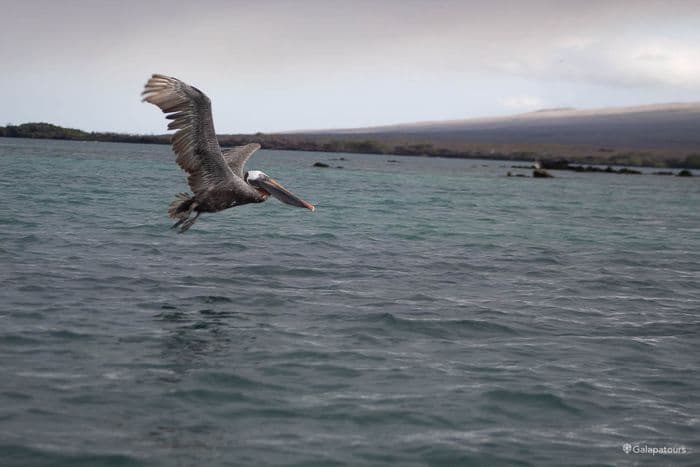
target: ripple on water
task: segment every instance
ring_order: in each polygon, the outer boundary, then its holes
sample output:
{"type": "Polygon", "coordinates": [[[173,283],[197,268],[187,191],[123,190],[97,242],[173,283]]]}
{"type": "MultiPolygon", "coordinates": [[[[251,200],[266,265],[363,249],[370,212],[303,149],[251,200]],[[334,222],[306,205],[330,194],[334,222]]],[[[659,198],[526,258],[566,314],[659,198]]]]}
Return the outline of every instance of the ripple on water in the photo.
{"type": "Polygon", "coordinates": [[[543,411],[547,412],[556,411],[565,412],[569,414],[576,415],[582,413],[579,409],[567,402],[563,398],[551,393],[531,393],[522,391],[500,390],[493,390],[487,392],[483,395],[486,399],[497,403],[506,410],[511,408],[515,409],[524,408],[530,411],[543,411]]]}
{"type": "Polygon", "coordinates": [[[389,331],[405,332],[443,339],[456,339],[474,337],[483,337],[492,336],[497,337],[518,335],[517,331],[512,327],[486,320],[460,319],[455,320],[447,319],[432,319],[400,317],[390,313],[382,313],[373,315],[366,320],[370,322],[381,323],[389,331]]]}
{"type": "Polygon", "coordinates": [[[87,452],[79,454],[65,454],[63,446],[56,445],[50,448],[32,448],[21,445],[0,445],[0,449],[3,453],[4,462],[8,465],[26,466],[35,465],[44,465],[89,466],[98,465],[106,467],[137,467],[149,465],[149,463],[136,457],[124,454],[111,454],[87,452]]]}

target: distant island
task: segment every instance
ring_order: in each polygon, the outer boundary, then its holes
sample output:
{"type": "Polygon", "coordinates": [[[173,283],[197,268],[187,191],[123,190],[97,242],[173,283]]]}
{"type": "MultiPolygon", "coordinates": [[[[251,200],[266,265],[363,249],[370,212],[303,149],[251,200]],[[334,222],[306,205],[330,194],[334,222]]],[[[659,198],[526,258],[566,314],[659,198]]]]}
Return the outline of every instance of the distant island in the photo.
{"type": "MultiPolygon", "coordinates": [[[[529,161],[563,161],[580,164],[637,166],[700,169],[700,103],[694,104],[670,104],[619,109],[577,110],[567,108],[549,109],[507,117],[418,123],[355,129],[325,130],[268,134],[263,133],[218,135],[220,144],[225,147],[257,142],[267,149],[457,158],[529,161]]],[[[170,144],[170,134],[144,135],[105,132],[87,132],[77,129],[60,127],[49,123],[25,123],[0,127],[0,137],[40,138],[47,139],[156,144],[170,144]]]]}

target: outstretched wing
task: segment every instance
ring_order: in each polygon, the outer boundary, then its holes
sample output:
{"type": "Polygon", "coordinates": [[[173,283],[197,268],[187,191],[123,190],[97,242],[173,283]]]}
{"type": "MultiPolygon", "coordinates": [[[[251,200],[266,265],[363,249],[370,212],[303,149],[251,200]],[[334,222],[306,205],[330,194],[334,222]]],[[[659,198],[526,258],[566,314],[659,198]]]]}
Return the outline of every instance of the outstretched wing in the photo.
{"type": "Polygon", "coordinates": [[[143,101],[151,103],[160,108],[171,121],[167,129],[177,129],[170,140],[176,156],[178,165],[189,174],[188,182],[195,195],[204,192],[210,187],[233,177],[233,174],[223,159],[220,147],[216,138],[211,111],[210,99],[198,89],[174,78],[154,73],[146,84],[142,94],[143,101]]]}
{"type": "Polygon", "coordinates": [[[257,143],[251,143],[246,145],[233,147],[233,148],[223,151],[223,157],[225,161],[234,174],[243,177],[243,168],[247,161],[252,155],[254,153],[261,148],[261,145],[257,143]]]}

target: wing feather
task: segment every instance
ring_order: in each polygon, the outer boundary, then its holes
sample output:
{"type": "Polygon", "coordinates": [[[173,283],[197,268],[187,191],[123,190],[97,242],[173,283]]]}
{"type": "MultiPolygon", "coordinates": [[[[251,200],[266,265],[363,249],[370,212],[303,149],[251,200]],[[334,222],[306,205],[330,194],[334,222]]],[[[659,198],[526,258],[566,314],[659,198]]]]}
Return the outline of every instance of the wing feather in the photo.
{"type": "Polygon", "coordinates": [[[243,168],[248,160],[252,155],[254,153],[261,148],[261,145],[257,143],[251,143],[246,145],[233,147],[223,152],[223,157],[228,166],[234,174],[240,177],[243,177],[243,168]]]}
{"type": "Polygon", "coordinates": [[[209,188],[234,177],[233,173],[224,161],[214,128],[210,100],[203,92],[175,78],[154,73],[146,84],[142,94],[143,100],[159,107],[170,121],[167,130],[176,130],[171,139],[171,145],[177,157],[176,160],[179,166],[189,174],[188,182],[195,195],[204,192],[209,188]]]}

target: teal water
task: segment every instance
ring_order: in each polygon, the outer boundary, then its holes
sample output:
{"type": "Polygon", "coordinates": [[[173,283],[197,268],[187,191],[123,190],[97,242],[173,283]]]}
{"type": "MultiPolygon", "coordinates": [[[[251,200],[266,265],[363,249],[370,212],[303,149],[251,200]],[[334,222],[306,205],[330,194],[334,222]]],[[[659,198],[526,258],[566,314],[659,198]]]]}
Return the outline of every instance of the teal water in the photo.
{"type": "Polygon", "coordinates": [[[700,178],[565,173],[548,180],[504,177],[511,165],[501,162],[260,151],[247,168],[263,170],[318,207],[314,213],[271,201],[204,216],[184,235],[175,234],[165,213],[172,196],[187,186],[167,146],[0,139],[0,375],[0,462],[3,466],[376,465],[699,465],[700,453],[700,178]],[[686,448],[687,454],[657,455],[622,451],[624,446],[686,448]],[[316,160],[344,169],[313,169],[316,160]]]}

